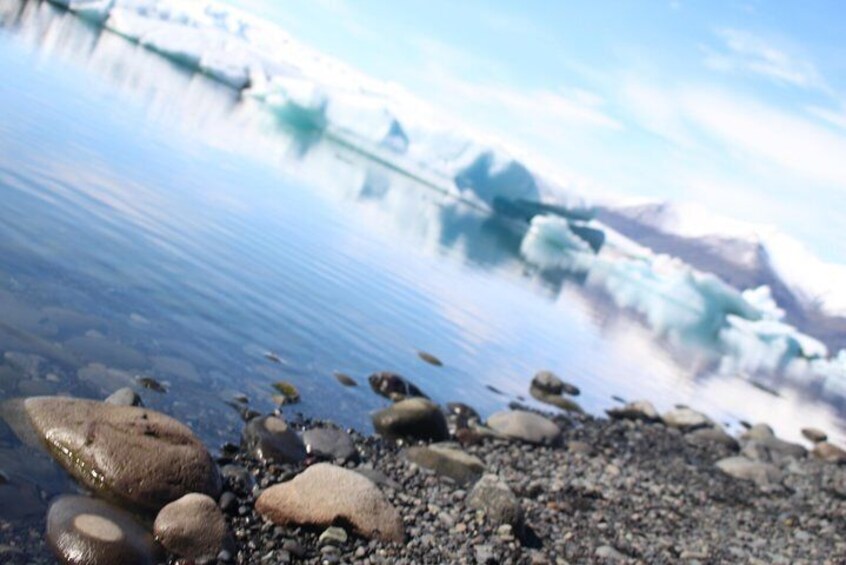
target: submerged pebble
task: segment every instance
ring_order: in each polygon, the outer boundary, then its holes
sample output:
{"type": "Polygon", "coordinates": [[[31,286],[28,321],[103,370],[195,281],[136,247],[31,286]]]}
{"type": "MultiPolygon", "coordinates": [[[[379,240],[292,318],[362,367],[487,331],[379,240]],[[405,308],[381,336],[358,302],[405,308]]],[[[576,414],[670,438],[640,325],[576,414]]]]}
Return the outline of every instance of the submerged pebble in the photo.
{"type": "Polygon", "coordinates": [[[418,355],[420,359],[429,364],[435,366],[439,367],[443,366],[442,361],[437,357],[430,353],[423,351],[418,351],[418,355]]]}

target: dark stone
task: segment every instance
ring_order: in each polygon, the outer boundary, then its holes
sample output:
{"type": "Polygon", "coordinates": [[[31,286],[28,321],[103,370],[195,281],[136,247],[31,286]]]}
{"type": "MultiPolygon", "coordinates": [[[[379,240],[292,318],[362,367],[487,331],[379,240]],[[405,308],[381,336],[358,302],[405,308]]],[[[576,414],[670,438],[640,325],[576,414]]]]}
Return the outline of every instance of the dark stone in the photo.
{"type": "Polygon", "coordinates": [[[342,430],[334,428],[313,428],[303,432],[302,438],[308,453],[324,459],[357,462],[359,458],[358,452],[352,439],[349,434],[342,430]]]}
{"type": "Polygon", "coordinates": [[[418,354],[421,360],[431,365],[439,367],[444,366],[441,360],[435,356],[429,353],[423,351],[419,351],[418,354]]]}
{"type": "Polygon", "coordinates": [[[344,373],[336,372],[335,371],[334,375],[337,381],[343,385],[349,387],[353,387],[358,386],[358,383],[350,376],[344,373]]]}
{"type": "Polygon", "coordinates": [[[167,389],[160,383],[156,380],[152,378],[148,377],[137,377],[137,383],[147,389],[151,390],[155,392],[163,394],[167,392],[167,389]]]}
{"type": "Polygon", "coordinates": [[[532,380],[531,386],[546,394],[559,396],[563,394],[567,394],[573,396],[577,396],[581,393],[579,388],[562,380],[556,375],[550,371],[539,371],[532,380]]]}
{"type": "Polygon", "coordinates": [[[428,398],[418,387],[403,377],[395,373],[387,372],[379,372],[369,376],[368,380],[373,391],[380,395],[393,400],[401,400],[407,398],[415,397],[428,398]]]}
{"type": "Polygon", "coordinates": [[[300,463],[306,458],[307,452],[304,444],[296,432],[292,429],[280,418],[273,416],[262,416],[250,420],[245,427],[242,436],[242,442],[245,448],[256,457],[264,461],[282,464],[289,463],[300,463]]]}
{"type": "Polygon", "coordinates": [[[437,405],[424,398],[410,398],[399,402],[373,415],[373,423],[377,432],[384,437],[391,439],[408,438],[435,441],[447,440],[449,433],[446,419],[437,405]]]}

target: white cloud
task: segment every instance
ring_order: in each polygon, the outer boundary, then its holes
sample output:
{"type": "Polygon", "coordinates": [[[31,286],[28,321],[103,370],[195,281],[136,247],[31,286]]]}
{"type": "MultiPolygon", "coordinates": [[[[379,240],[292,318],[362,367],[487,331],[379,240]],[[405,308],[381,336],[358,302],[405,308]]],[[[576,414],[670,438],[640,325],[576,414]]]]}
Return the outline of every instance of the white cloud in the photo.
{"type": "Polygon", "coordinates": [[[762,38],[747,31],[732,29],[719,30],[718,35],[724,43],[720,50],[705,48],[705,63],[710,69],[726,72],[744,72],[759,75],[781,84],[785,84],[803,88],[827,91],[828,88],[813,64],[762,38]]]}
{"type": "Polygon", "coordinates": [[[814,106],[807,108],[808,112],[830,124],[842,129],[846,129],[846,104],[842,104],[840,109],[835,110],[814,106]]]}
{"type": "Polygon", "coordinates": [[[813,122],[786,111],[751,100],[718,91],[700,90],[687,90],[683,95],[682,104],[686,117],[714,139],[725,144],[728,148],[767,162],[768,166],[789,170],[811,180],[846,191],[846,136],[839,135],[813,122]]]}

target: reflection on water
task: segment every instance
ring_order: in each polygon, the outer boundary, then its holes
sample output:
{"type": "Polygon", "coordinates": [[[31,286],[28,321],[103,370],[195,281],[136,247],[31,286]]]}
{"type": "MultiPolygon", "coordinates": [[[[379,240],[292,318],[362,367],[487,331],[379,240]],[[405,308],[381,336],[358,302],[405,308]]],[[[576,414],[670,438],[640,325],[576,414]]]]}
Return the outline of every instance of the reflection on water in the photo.
{"type": "Polygon", "coordinates": [[[145,376],[165,382],[167,394],[142,390],[147,405],[164,410],[193,425],[212,447],[237,437],[241,421],[225,403],[236,391],[248,394],[255,409],[270,410],[271,382],[285,378],[301,389],[302,412],[368,430],[368,413],[384,401],[363,388],[345,389],[331,375],[337,369],[363,380],[371,371],[394,370],[405,374],[437,401],[468,400],[485,414],[509,401],[484,387],[491,384],[512,398],[525,393],[532,374],[542,368],[553,369],[582,388],[584,407],[595,412],[611,405],[610,395],[653,399],[661,408],[682,401],[724,420],[767,420],[788,437],[797,437],[800,426],[815,425],[842,436],[842,420],[834,413],[839,401],[812,383],[769,381],[780,397],[716,373],[718,359],[705,349],[659,339],[636,315],[624,314],[587,276],[532,268],[520,255],[527,224],[491,216],[319,137],[287,131],[274,117],[237,94],[40,2],[4,2],[0,14],[0,75],[16,78],[0,87],[0,321],[0,398],[59,393],[100,398],[145,376]],[[426,365],[415,354],[420,349],[433,352],[446,363],[443,369],[426,365]],[[283,363],[271,363],[264,355],[274,351],[283,363]]]}

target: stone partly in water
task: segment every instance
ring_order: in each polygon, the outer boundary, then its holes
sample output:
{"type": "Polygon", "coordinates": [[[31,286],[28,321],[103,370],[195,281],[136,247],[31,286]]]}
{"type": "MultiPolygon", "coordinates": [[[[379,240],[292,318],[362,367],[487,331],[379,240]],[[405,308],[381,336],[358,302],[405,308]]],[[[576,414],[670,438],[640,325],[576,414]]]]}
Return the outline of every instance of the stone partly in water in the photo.
{"type": "Polygon", "coordinates": [[[256,510],[266,518],[279,525],[306,525],[326,527],[340,523],[348,524],[361,536],[391,542],[401,542],[404,538],[402,519],[396,509],[392,506],[374,483],[359,473],[321,462],[310,467],[292,480],[269,488],[262,493],[256,502],[256,510]]]}
{"type": "Polygon", "coordinates": [[[116,391],[104,400],[107,403],[122,406],[130,406],[143,407],[143,403],[139,395],[129,387],[125,387],[116,391]]]}
{"type": "Polygon", "coordinates": [[[283,381],[279,381],[273,384],[273,388],[280,394],[273,396],[274,402],[280,405],[293,404],[300,402],[300,396],[296,387],[291,383],[283,381]]]}
{"type": "Polygon", "coordinates": [[[767,486],[777,484],[781,482],[783,478],[783,474],[778,468],[771,464],[758,461],[754,461],[742,456],[734,456],[719,460],[716,464],[716,467],[728,475],[739,479],[752,481],[761,486],[767,486]]]}
{"type": "Polygon", "coordinates": [[[35,431],[66,470],[87,487],[139,510],[154,511],[190,492],[198,492],[217,497],[221,488],[221,480],[217,467],[205,447],[186,426],[163,414],[143,408],[112,405],[94,401],[54,397],[38,397],[25,400],[24,407],[35,431]]]}
{"type": "Polygon", "coordinates": [[[662,420],[667,426],[679,429],[683,431],[688,431],[713,425],[713,422],[705,415],[699,412],[686,407],[673,409],[667,412],[662,416],[662,420]]]}
{"type": "Polygon", "coordinates": [[[487,474],[480,479],[469,493],[467,500],[468,506],[485,511],[486,518],[495,524],[508,524],[518,530],[523,524],[523,512],[519,501],[508,485],[495,475],[487,474]]]}
{"type": "Polygon", "coordinates": [[[514,439],[536,444],[544,444],[548,445],[555,444],[560,438],[561,430],[555,423],[548,419],[535,413],[519,410],[497,412],[489,418],[487,423],[490,428],[499,434],[508,438],[514,439]]]}
{"type": "Polygon", "coordinates": [[[789,442],[773,436],[762,436],[757,439],[745,440],[742,447],[742,453],[751,459],[766,462],[782,463],[786,459],[790,458],[797,459],[804,458],[807,454],[807,450],[801,445],[789,442]]]}
{"type": "Polygon", "coordinates": [[[537,373],[532,381],[531,386],[546,394],[557,395],[567,394],[573,396],[577,396],[581,393],[579,388],[562,380],[551,371],[544,370],[537,373]]]}
{"type": "Polygon", "coordinates": [[[80,496],[61,496],[52,503],[47,515],[46,537],[51,548],[61,562],[69,565],[154,564],[162,561],[163,555],[152,536],[132,515],[101,500],[80,496]]]}
{"type": "Polygon", "coordinates": [[[629,402],[621,407],[609,409],[605,412],[613,419],[641,420],[647,422],[655,422],[660,421],[661,417],[651,402],[644,400],[629,402]]]}
{"type": "Polygon", "coordinates": [[[462,485],[474,482],[484,473],[484,463],[478,458],[458,449],[445,445],[434,444],[429,446],[411,447],[406,450],[405,456],[411,462],[433,471],[438,475],[450,478],[457,483],[462,485]]]}
{"type": "Polygon", "coordinates": [[[812,453],[817,459],[831,463],[846,464],[846,450],[826,441],[818,443],[814,446],[812,453]]]}
{"type": "Polygon", "coordinates": [[[349,387],[354,387],[358,386],[357,381],[350,376],[344,373],[339,372],[335,372],[334,375],[337,381],[343,385],[349,387]]]}
{"type": "Polygon", "coordinates": [[[824,442],[828,439],[827,434],[823,431],[816,428],[804,428],[800,431],[804,437],[815,444],[818,443],[824,442]]]}
{"type": "Polygon", "coordinates": [[[369,376],[368,381],[373,391],[380,395],[395,401],[413,397],[429,398],[418,387],[403,377],[395,373],[387,372],[379,372],[369,376]]]}
{"type": "Polygon", "coordinates": [[[425,362],[431,365],[439,367],[443,366],[442,361],[437,357],[431,354],[424,351],[419,351],[418,354],[419,358],[425,362]]]}
{"type": "Polygon", "coordinates": [[[263,416],[254,418],[247,423],[242,434],[242,443],[247,450],[260,460],[268,462],[281,464],[292,463],[299,463],[305,459],[307,455],[306,447],[296,432],[288,426],[284,420],[275,416],[263,416]]]}
{"type": "Polygon", "coordinates": [[[343,462],[355,462],[359,461],[359,455],[351,436],[346,432],[336,428],[328,427],[324,428],[313,428],[303,432],[302,439],[308,453],[323,459],[336,460],[343,462]]]}
{"type": "Polygon", "coordinates": [[[232,549],[233,543],[224,517],[215,500],[206,495],[195,493],[191,493],[167,505],[161,509],[154,522],[153,530],[156,538],[168,552],[185,559],[200,561],[212,560],[224,549],[232,549]]]}
{"type": "Polygon", "coordinates": [[[407,438],[434,441],[446,440],[449,435],[446,419],[437,405],[424,398],[410,398],[399,402],[387,408],[377,412],[373,416],[373,424],[377,432],[384,437],[391,439],[407,438]]]}
{"type": "Polygon", "coordinates": [[[155,379],[148,377],[138,377],[137,381],[139,385],[149,390],[159,393],[163,394],[167,392],[165,386],[155,379]]]}
{"type": "Polygon", "coordinates": [[[539,401],[559,408],[569,412],[583,413],[584,411],[578,403],[570,399],[560,395],[546,393],[540,389],[532,385],[529,390],[531,396],[539,401]]]}

